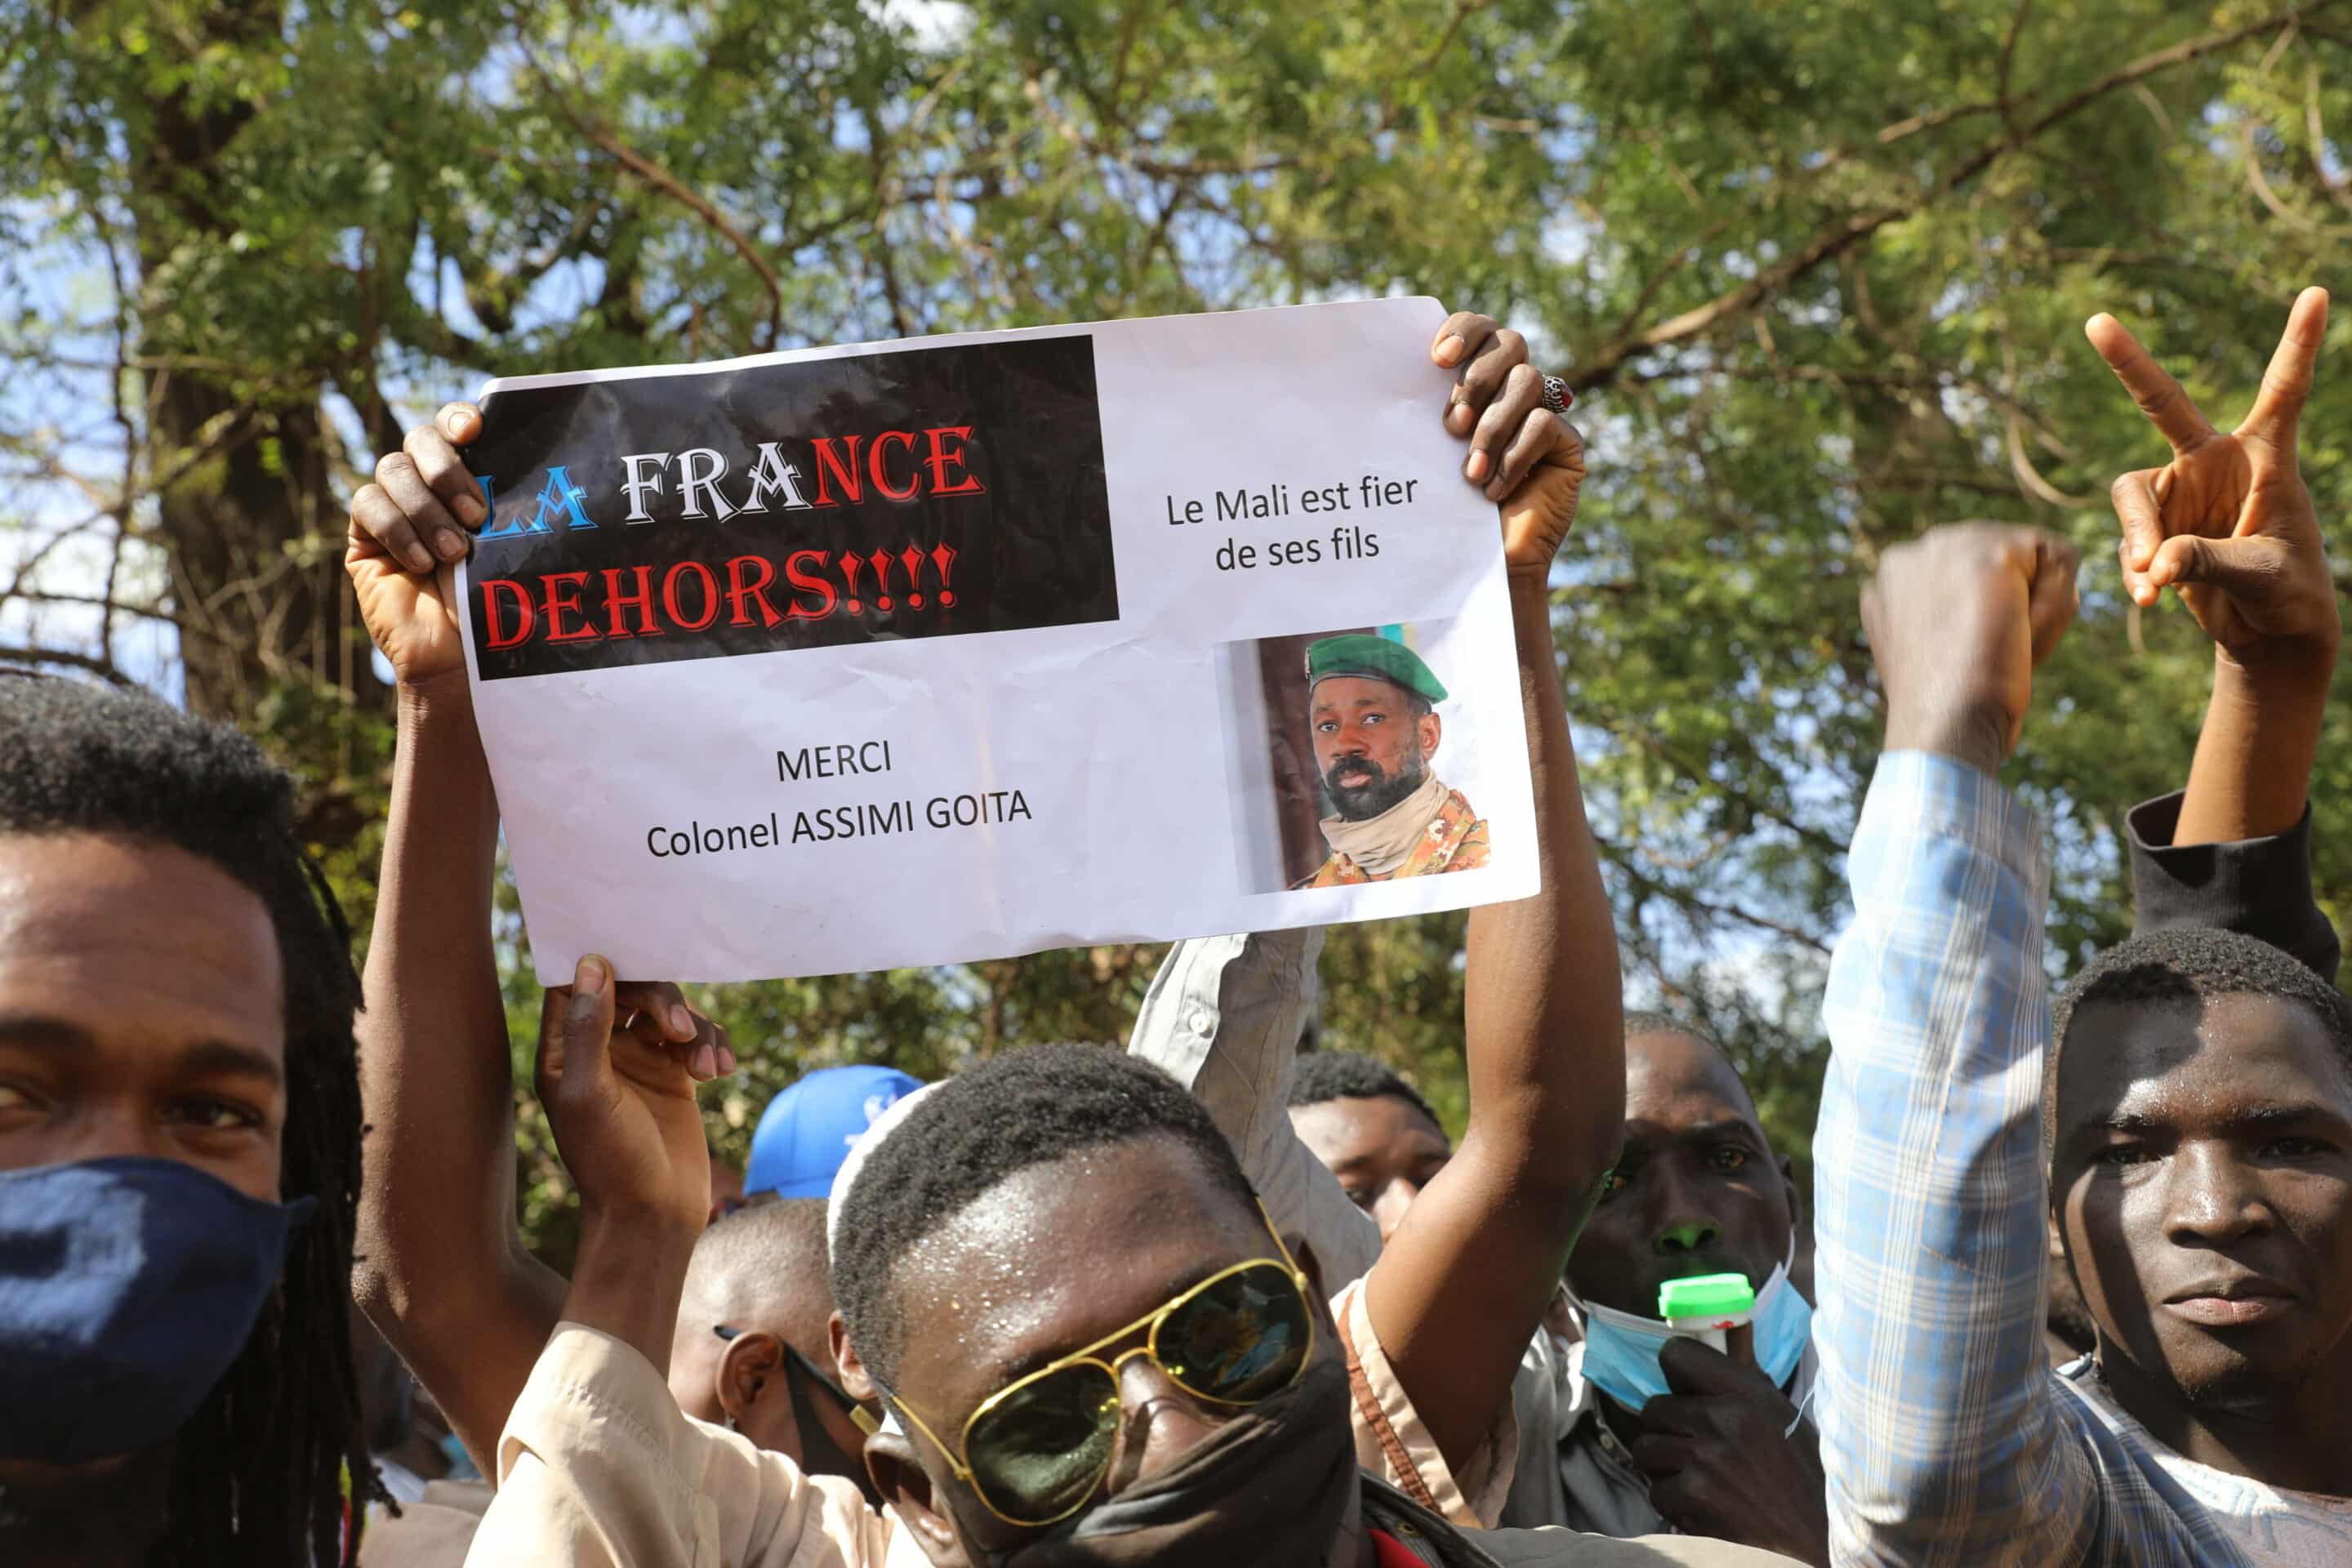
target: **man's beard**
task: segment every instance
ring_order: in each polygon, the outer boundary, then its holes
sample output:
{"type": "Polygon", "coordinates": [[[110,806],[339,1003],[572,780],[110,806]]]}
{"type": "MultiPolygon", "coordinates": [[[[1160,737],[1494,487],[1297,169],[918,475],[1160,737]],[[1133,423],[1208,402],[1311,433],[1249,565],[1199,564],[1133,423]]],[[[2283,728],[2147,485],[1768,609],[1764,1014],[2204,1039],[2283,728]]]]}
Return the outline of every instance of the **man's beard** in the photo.
{"type": "Polygon", "coordinates": [[[1417,745],[1407,752],[1404,769],[1394,775],[1388,774],[1375,760],[1361,756],[1340,758],[1323,775],[1323,786],[1339,817],[1351,822],[1366,821],[1389,810],[1422,786],[1428,774],[1424,754],[1417,745]],[[1343,784],[1339,778],[1346,772],[1351,782],[1343,784]]]}

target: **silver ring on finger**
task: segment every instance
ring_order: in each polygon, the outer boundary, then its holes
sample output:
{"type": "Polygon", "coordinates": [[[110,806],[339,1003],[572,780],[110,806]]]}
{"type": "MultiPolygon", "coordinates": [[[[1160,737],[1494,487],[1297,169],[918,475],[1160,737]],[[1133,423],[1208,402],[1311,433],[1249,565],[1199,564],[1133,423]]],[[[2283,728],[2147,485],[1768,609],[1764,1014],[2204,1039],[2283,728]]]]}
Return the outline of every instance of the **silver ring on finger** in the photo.
{"type": "Polygon", "coordinates": [[[1574,401],[1574,394],[1564,378],[1557,375],[1547,374],[1543,376],[1541,400],[1542,406],[1558,416],[1565,416],[1574,401]]]}

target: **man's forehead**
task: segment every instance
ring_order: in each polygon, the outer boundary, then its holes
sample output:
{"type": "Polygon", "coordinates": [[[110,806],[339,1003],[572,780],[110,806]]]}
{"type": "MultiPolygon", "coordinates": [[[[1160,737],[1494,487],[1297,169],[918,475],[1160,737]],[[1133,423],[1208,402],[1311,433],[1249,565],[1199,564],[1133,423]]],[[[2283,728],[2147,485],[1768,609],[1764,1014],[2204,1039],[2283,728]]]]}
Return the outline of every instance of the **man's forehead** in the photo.
{"type": "Polygon", "coordinates": [[[0,951],[43,955],[164,948],[239,971],[240,981],[261,975],[276,984],[278,956],[275,929],[262,899],[215,865],[174,846],[91,834],[0,835],[0,951]]]}
{"type": "Polygon", "coordinates": [[[1316,708],[1341,707],[1391,706],[1403,700],[1403,689],[1385,680],[1370,677],[1333,676],[1318,682],[1310,694],[1316,708]]]}
{"type": "Polygon", "coordinates": [[[1754,1101],[1736,1069],[1718,1047],[1688,1034],[1658,1032],[1634,1036],[1627,1041],[1627,1121],[1644,1120],[1671,1126],[1730,1120],[1756,1123],[1754,1101]]]}
{"type": "Polygon", "coordinates": [[[212,864],[173,847],[88,835],[0,836],[0,1013],[58,1020],[74,1026],[96,1042],[167,1047],[175,1056],[194,1041],[236,1042],[283,1057],[283,977],[276,932],[262,900],[212,864]]]}
{"type": "Polygon", "coordinates": [[[2352,1110],[2352,1070],[2326,1026],[2309,1007],[2292,999],[2252,994],[2225,994],[2205,998],[2101,1002],[2075,1009],[2060,1064],[2058,1112],[2062,1128],[2119,1118],[2168,1121],[2204,1112],[2237,1113],[2250,1106],[2315,1100],[2352,1110]]]}
{"type": "Polygon", "coordinates": [[[1395,1094],[1356,1095],[1345,1094],[1307,1104],[1289,1107],[1289,1115],[1301,1137],[1309,1142],[1353,1142],[1365,1140],[1389,1141],[1403,1133],[1418,1133],[1444,1142],[1444,1129],[1433,1126],[1419,1108],[1395,1094]]]}
{"type": "Polygon", "coordinates": [[[1222,1186],[1212,1186],[1192,1152],[1172,1140],[1151,1138],[1103,1146],[1028,1167],[1001,1181],[954,1214],[900,1262],[898,1272],[902,1282],[950,1276],[961,1281],[998,1281],[1030,1289],[1055,1278],[1064,1257],[1076,1257],[1085,1270],[1100,1265],[1090,1252],[1100,1247],[1117,1262],[1137,1231],[1165,1229],[1207,1238],[1231,1235],[1255,1240],[1264,1229],[1254,1210],[1241,1213],[1222,1186]]]}
{"type": "Polygon", "coordinates": [[[1191,1281],[1235,1262],[1270,1253],[1274,1245],[1258,1216],[1204,1179],[1197,1158],[1171,1141],[1150,1138],[1085,1152],[1015,1173],[961,1211],[899,1263],[892,1280],[908,1331],[900,1376],[915,1388],[933,1387],[977,1402],[1011,1366],[1067,1352],[1147,1313],[1168,1299],[1171,1281],[1191,1281]]]}

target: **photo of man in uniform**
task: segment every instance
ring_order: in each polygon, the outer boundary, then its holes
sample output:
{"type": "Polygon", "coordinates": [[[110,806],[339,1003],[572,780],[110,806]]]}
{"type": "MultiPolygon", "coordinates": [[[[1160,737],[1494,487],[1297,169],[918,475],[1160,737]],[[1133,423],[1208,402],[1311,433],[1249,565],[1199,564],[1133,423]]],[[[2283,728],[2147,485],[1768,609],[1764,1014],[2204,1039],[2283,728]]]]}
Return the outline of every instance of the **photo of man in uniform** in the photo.
{"type": "Polygon", "coordinates": [[[1321,786],[1335,813],[1319,822],[1329,857],[1315,872],[1293,884],[1296,889],[1348,885],[1485,867],[1491,854],[1487,825],[1459,792],[1450,789],[1429,767],[1442,740],[1443,721],[1435,708],[1449,693],[1420,657],[1400,641],[1374,635],[1351,634],[1323,638],[1307,647],[1306,661],[1312,752],[1321,786]]]}

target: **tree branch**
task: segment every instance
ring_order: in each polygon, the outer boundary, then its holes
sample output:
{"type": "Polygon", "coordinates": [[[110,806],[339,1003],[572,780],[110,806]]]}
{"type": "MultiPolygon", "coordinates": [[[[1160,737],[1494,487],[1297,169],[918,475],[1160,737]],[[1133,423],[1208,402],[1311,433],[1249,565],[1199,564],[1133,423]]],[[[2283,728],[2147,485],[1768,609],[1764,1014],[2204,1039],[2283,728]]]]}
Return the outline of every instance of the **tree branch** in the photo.
{"type": "Polygon", "coordinates": [[[680,204],[727,242],[756,274],[768,294],[769,308],[766,324],[758,346],[764,350],[775,347],[786,305],[781,278],[758,245],[704,196],[647,156],[635,151],[614,132],[573,104],[568,93],[557,85],[525,37],[520,39],[522,55],[575,132],[612,157],[632,174],[680,204]]]}
{"type": "Polygon", "coordinates": [[[118,685],[133,684],[109,659],[75,651],[26,645],[0,644],[0,665],[58,665],[93,672],[118,685]]]}
{"type": "Polygon", "coordinates": [[[1679,272],[1695,253],[1734,224],[1743,214],[1736,207],[1724,213],[1702,233],[1676,249],[1673,256],[1644,283],[1616,330],[1620,336],[1631,331],[1675,275],[1679,272]]]}
{"type": "Polygon", "coordinates": [[[1419,74],[1426,75],[1443,58],[1471,17],[1486,7],[1492,0],[1456,0],[1456,5],[1445,28],[1419,68],[1419,74]]]}
{"type": "Polygon", "coordinates": [[[1695,911],[1712,919],[1735,921],[1764,931],[1826,957],[1831,953],[1829,944],[1817,936],[1781,921],[1731,904],[1717,902],[1685,890],[1672,888],[1636,867],[1628,856],[1595,835],[1596,847],[1638,896],[1661,900],[1686,912],[1695,911]]]}
{"type": "Polygon", "coordinates": [[[216,642],[224,640],[216,631],[193,625],[169,610],[152,605],[141,605],[112,597],[61,594],[28,589],[0,596],[0,603],[9,600],[35,604],[47,604],[103,609],[113,614],[141,618],[176,627],[184,636],[194,636],[216,642]]]}
{"type": "Polygon", "coordinates": [[[2002,106],[1997,102],[1952,106],[1930,111],[1891,123],[1875,133],[1874,140],[1882,147],[1929,130],[1936,129],[1961,119],[2000,112],[2002,106]]]}
{"type": "Polygon", "coordinates": [[[2352,230],[2337,229],[2298,215],[2278,195],[2262,169],[2260,151],[2255,142],[2253,121],[2242,120],[2237,130],[2242,159],[2250,189],[2274,216],[2300,233],[2316,237],[2341,238],[2352,230]]]}
{"type": "Polygon", "coordinates": [[[1816,854],[1832,858],[1843,855],[1847,846],[1831,835],[1801,823],[1744,791],[1729,791],[1706,768],[1677,753],[1645,727],[1621,719],[1609,729],[1622,739],[1628,737],[1673,773],[1707,787],[1725,790],[1746,812],[1757,818],[1776,825],[1816,854]]]}
{"type": "Polygon", "coordinates": [[[2015,49],[2031,11],[2033,0],[2020,0],[2000,50],[1997,73],[2000,110],[2004,125],[2010,132],[2012,144],[2019,140],[2014,116],[2015,101],[2012,91],[2012,77],[2015,49]]]}
{"type": "Polygon", "coordinates": [[[2316,58],[2310,62],[2307,73],[2305,115],[2309,143],[2308,157],[2314,175],[2325,193],[2337,205],[2352,212],[2352,180],[2339,181],[2332,179],[2325,166],[2323,150],[2327,144],[2319,100],[2320,71],[2316,58]]]}
{"type": "MultiPolygon", "coordinates": [[[[887,226],[877,220],[868,230],[866,243],[883,288],[896,337],[908,338],[915,334],[887,226]]],[[[870,187],[878,209],[890,187],[889,144],[877,117],[869,106],[860,110],[866,139],[870,167],[870,187]]]]}
{"type": "Polygon", "coordinates": [[[2013,146],[2033,140],[2103,99],[2145,79],[2247,40],[2294,25],[2304,16],[2328,8],[2340,0],[2307,0],[2255,21],[2145,55],[2064,99],[2027,124],[2021,137],[2003,136],[1981,145],[1915,198],[1850,214],[1827,225],[1789,258],[1732,290],[1634,334],[1620,337],[1586,354],[1567,378],[1576,390],[1589,390],[1612,381],[1626,362],[1645,352],[1695,337],[1780,293],[1816,267],[1870,239],[1878,230],[1917,214],[1978,176],[2013,146]]]}
{"type": "Polygon", "coordinates": [[[1628,383],[1643,384],[1702,375],[1715,379],[1812,382],[1913,395],[1928,390],[1958,390],[1973,394],[2004,414],[2021,419],[2032,431],[2036,444],[2060,458],[2071,459],[2074,452],[2039,420],[2032,409],[1987,383],[1951,371],[1933,371],[1923,376],[1845,370],[1828,366],[1778,363],[1769,365],[1711,364],[1702,373],[1681,367],[1641,373],[1625,378],[1628,383]]]}
{"type": "MultiPolygon", "coordinates": [[[[201,446],[184,453],[178,461],[147,485],[147,494],[160,494],[169,489],[195,468],[227,449],[250,433],[257,408],[249,405],[218,416],[216,427],[201,446]]],[[[59,545],[99,521],[114,515],[114,506],[108,505],[61,529],[36,551],[17,564],[7,590],[0,591],[0,600],[18,595],[33,574],[59,545]]]]}
{"type": "Polygon", "coordinates": [[[143,443],[141,431],[130,414],[126,400],[132,328],[127,279],[112,230],[95,204],[89,214],[107,259],[114,305],[115,364],[110,381],[112,413],[123,438],[122,475],[120,496],[110,512],[115,526],[101,596],[109,603],[102,616],[100,647],[107,664],[111,667],[115,628],[113,603],[138,493],[138,472],[143,443]]]}

